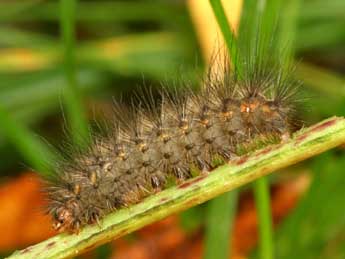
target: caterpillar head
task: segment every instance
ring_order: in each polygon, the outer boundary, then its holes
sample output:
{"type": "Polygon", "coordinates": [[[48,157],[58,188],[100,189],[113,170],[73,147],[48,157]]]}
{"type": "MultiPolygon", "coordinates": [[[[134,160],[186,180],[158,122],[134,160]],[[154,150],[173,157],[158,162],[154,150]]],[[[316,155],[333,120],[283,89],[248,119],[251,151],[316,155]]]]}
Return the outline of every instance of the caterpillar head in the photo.
{"type": "Polygon", "coordinates": [[[66,231],[66,230],[70,232],[78,233],[80,228],[80,222],[75,216],[75,208],[76,204],[70,204],[73,206],[68,206],[68,205],[57,208],[53,214],[53,228],[58,231],[61,232],[66,231]]]}

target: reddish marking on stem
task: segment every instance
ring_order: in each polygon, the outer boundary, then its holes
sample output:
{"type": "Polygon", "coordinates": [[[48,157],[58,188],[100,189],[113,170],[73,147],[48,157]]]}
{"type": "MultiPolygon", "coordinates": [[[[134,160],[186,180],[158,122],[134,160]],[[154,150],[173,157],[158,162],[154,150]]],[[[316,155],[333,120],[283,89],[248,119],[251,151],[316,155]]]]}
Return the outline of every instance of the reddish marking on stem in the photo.
{"type": "Polygon", "coordinates": [[[169,199],[166,197],[164,197],[160,199],[160,202],[163,203],[169,199]]]}
{"type": "Polygon", "coordinates": [[[22,254],[29,252],[31,249],[31,247],[29,247],[25,248],[25,249],[21,251],[21,255],[22,254]]]}
{"type": "Polygon", "coordinates": [[[305,133],[297,137],[296,142],[298,144],[304,140],[308,137],[309,133],[305,133]]]}
{"type": "Polygon", "coordinates": [[[302,134],[296,138],[296,144],[298,144],[307,138],[311,133],[319,131],[332,125],[336,123],[336,119],[332,119],[334,120],[330,120],[323,123],[314,127],[307,132],[306,132],[302,134]]]}
{"type": "Polygon", "coordinates": [[[46,248],[50,248],[55,245],[55,241],[48,243],[46,247],[46,248]]]}
{"type": "Polygon", "coordinates": [[[309,131],[311,132],[316,132],[335,124],[337,120],[338,119],[332,119],[334,120],[330,120],[325,122],[321,124],[316,126],[309,131]]]}
{"type": "Polygon", "coordinates": [[[238,160],[236,161],[236,165],[240,165],[244,163],[248,160],[248,156],[245,155],[243,156],[238,160]]]}
{"type": "Polygon", "coordinates": [[[182,189],[185,188],[186,188],[200,181],[206,177],[207,176],[200,176],[198,177],[197,177],[193,179],[178,186],[178,188],[182,189]]]}
{"type": "Polygon", "coordinates": [[[257,157],[262,156],[260,155],[264,155],[270,152],[273,148],[272,147],[268,147],[266,148],[265,148],[257,153],[256,156],[257,157]]]}

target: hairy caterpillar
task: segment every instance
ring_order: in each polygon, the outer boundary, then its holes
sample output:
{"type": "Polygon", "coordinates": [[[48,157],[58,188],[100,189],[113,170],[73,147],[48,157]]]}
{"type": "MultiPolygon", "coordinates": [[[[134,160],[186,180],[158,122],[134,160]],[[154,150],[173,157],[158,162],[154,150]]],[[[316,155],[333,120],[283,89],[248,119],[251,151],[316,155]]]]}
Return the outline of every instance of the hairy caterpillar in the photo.
{"type": "Polygon", "coordinates": [[[220,65],[222,70],[210,68],[203,82],[204,87],[198,94],[186,86],[180,96],[176,91],[162,90],[162,98],[158,105],[151,94],[136,107],[126,110],[117,105],[114,120],[106,135],[95,135],[87,149],[73,154],[71,158],[61,163],[56,169],[56,177],[49,180],[47,191],[49,202],[48,210],[54,221],[55,228],[61,231],[78,232],[82,226],[98,222],[103,216],[117,209],[139,202],[148,196],[167,187],[167,183],[172,179],[179,183],[193,177],[194,167],[200,172],[208,171],[213,168],[215,159],[228,161],[242,154],[241,147],[249,148],[253,143],[282,140],[298,127],[295,114],[297,104],[296,97],[298,84],[277,65],[240,61],[242,69],[239,73],[236,69],[231,72],[229,64],[220,65]]]}

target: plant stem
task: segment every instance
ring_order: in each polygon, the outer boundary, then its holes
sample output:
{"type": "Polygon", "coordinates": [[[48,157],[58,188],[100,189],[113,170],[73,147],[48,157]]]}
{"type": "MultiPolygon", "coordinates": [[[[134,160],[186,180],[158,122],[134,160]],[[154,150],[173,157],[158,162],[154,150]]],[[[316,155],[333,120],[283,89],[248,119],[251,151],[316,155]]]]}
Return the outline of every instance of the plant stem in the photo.
{"type": "Polygon", "coordinates": [[[64,233],[51,238],[38,244],[16,252],[8,258],[15,258],[36,259],[63,258],[75,256],[93,248],[134,231],[144,226],[164,218],[170,215],[204,202],[217,196],[258,179],[276,170],[283,168],[321,153],[337,146],[345,143],[345,119],[341,117],[334,117],[298,132],[291,140],[281,144],[269,146],[250,155],[246,155],[217,168],[210,173],[193,178],[178,186],[172,187],[145,199],[141,202],[130,207],[122,209],[108,215],[100,221],[100,225],[91,225],[84,227],[78,235],[64,233]]]}
{"type": "Polygon", "coordinates": [[[72,135],[75,143],[79,145],[84,144],[87,140],[89,135],[88,130],[88,124],[82,102],[81,94],[78,87],[76,76],[75,44],[75,17],[77,2],[77,0],[60,0],[60,18],[62,38],[64,47],[64,66],[66,78],[68,85],[64,90],[64,97],[67,113],[67,117],[72,135]]]}
{"type": "Polygon", "coordinates": [[[211,259],[215,258],[220,259],[224,259],[228,258],[231,253],[229,242],[229,238],[231,235],[232,230],[233,220],[235,216],[237,200],[237,191],[232,191],[221,195],[216,198],[212,200],[208,203],[207,212],[207,220],[205,238],[205,246],[204,259],[211,259]]]}
{"type": "Polygon", "coordinates": [[[220,0],[209,0],[218,24],[220,28],[230,54],[231,61],[234,66],[237,70],[241,71],[241,70],[240,66],[239,68],[240,62],[235,62],[238,57],[238,48],[236,38],[229,24],[223,7],[220,0]]]}
{"type": "Polygon", "coordinates": [[[267,178],[263,177],[254,182],[255,203],[257,211],[258,218],[259,224],[259,234],[260,238],[259,241],[260,247],[259,251],[260,255],[260,258],[265,259],[273,259],[274,257],[273,239],[272,228],[272,218],[271,214],[270,201],[269,184],[267,178]]]}

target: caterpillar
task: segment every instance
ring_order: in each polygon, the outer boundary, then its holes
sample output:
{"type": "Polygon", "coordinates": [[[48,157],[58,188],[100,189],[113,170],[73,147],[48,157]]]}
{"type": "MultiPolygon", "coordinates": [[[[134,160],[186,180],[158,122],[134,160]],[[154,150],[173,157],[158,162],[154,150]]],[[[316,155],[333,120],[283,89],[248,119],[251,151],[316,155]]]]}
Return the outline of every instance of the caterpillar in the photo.
{"type": "Polygon", "coordinates": [[[46,189],[48,200],[48,212],[53,218],[55,230],[78,233],[83,226],[96,223],[109,213],[142,201],[146,197],[169,187],[169,182],[174,181],[179,184],[199,174],[210,171],[216,166],[214,159],[228,162],[253,149],[257,148],[257,143],[269,143],[273,141],[282,141],[300,126],[296,116],[298,101],[297,95],[300,84],[292,79],[290,73],[285,73],[281,67],[272,63],[246,62],[241,60],[241,71],[230,69],[229,61],[222,64],[214,63],[201,81],[202,88],[198,93],[188,86],[172,88],[163,87],[159,101],[151,94],[132,108],[123,108],[120,103],[115,103],[115,115],[105,134],[95,134],[87,148],[73,152],[56,167],[56,176],[48,180],[46,189]]]}

